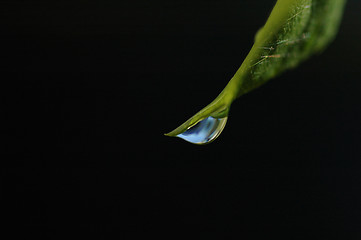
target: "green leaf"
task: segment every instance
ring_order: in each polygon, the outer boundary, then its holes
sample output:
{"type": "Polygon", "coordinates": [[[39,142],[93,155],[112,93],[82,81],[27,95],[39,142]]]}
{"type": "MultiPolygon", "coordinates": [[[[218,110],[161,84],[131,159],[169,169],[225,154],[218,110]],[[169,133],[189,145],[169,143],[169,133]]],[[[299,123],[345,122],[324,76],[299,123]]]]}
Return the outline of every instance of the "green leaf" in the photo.
{"type": "Polygon", "coordinates": [[[164,135],[171,136],[176,136],[184,132],[195,125],[202,120],[210,116],[217,118],[228,116],[229,109],[234,100],[244,94],[256,88],[285,70],[296,67],[301,62],[313,54],[321,52],[332,41],[336,34],[339,26],[346,0],[278,0],[265,24],[256,34],[254,44],[241,66],[217,98],[176,129],[164,135]]]}

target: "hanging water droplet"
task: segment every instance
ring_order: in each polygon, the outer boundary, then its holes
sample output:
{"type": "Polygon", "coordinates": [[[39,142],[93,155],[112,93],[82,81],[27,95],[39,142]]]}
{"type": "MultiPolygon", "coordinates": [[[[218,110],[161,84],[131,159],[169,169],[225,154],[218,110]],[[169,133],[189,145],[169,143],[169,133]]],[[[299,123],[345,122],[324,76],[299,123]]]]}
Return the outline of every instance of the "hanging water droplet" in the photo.
{"type": "Polygon", "coordinates": [[[184,132],[176,136],[179,137],[189,142],[196,144],[205,144],[211,142],[217,138],[221,133],[225,126],[227,121],[227,117],[221,118],[216,118],[209,116],[209,117],[199,122],[195,125],[189,128],[184,132]]]}

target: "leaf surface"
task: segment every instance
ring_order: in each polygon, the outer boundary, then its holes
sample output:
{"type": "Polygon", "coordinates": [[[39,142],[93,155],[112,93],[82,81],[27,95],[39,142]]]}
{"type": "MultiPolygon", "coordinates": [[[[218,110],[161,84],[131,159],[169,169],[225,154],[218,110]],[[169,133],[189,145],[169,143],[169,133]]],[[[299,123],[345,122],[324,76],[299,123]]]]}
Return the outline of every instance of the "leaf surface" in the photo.
{"type": "Polygon", "coordinates": [[[227,116],[231,105],[235,99],[265,83],[265,82],[286,70],[293,68],[313,54],[323,51],[336,35],[340,22],[346,0],[278,0],[264,26],[256,33],[254,45],[238,70],[217,98],[176,129],[164,135],[171,136],[176,136],[190,128],[202,120],[210,116],[217,118],[227,116]]]}

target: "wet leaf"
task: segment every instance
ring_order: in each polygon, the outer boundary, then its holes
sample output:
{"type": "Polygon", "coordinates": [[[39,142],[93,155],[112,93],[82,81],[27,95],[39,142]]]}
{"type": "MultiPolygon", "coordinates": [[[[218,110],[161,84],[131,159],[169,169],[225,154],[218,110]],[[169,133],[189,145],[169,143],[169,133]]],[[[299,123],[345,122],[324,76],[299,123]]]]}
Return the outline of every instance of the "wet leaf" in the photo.
{"type": "Polygon", "coordinates": [[[313,54],[323,51],[336,35],[340,22],[346,0],[278,0],[264,26],[256,33],[254,45],[238,70],[217,98],[177,128],[166,135],[169,136],[176,136],[186,131],[194,126],[199,122],[209,117],[220,118],[227,117],[231,104],[235,99],[265,83],[265,82],[286,70],[293,68],[313,54]]]}

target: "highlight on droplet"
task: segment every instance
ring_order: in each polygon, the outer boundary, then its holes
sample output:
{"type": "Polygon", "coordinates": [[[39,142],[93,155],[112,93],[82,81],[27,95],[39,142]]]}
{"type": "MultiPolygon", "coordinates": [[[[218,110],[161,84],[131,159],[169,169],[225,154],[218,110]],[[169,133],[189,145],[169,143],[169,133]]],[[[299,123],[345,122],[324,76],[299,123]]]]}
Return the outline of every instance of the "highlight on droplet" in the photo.
{"type": "Polygon", "coordinates": [[[188,129],[184,132],[180,134],[177,135],[177,137],[181,138],[189,142],[196,144],[200,144],[200,145],[209,143],[216,139],[221,133],[223,130],[226,124],[228,117],[220,118],[216,118],[209,116],[188,129]]]}

